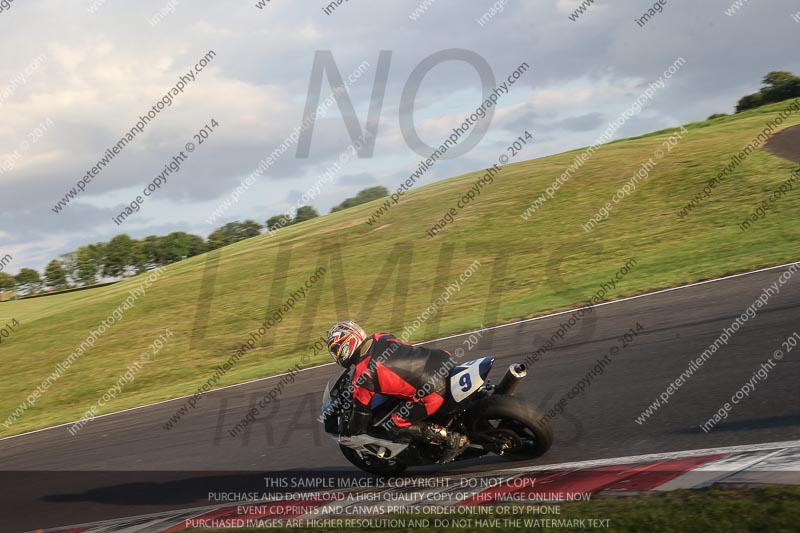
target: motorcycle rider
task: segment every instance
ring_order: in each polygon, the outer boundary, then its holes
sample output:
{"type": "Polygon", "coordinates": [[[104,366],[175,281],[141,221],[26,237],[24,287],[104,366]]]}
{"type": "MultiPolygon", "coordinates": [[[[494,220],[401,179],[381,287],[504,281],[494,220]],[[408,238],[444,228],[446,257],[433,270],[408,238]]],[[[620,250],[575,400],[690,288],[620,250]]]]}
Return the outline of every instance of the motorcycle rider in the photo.
{"type": "Polygon", "coordinates": [[[470,444],[466,436],[433,423],[425,423],[424,419],[434,414],[444,403],[447,384],[447,373],[437,372],[444,367],[453,368],[455,364],[448,351],[411,345],[389,334],[379,333],[367,337],[363,329],[353,322],[343,321],[335,324],[329,331],[327,337],[328,348],[335,362],[346,369],[355,364],[353,379],[353,409],[349,426],[344,431],[343,436],[366,433],[372,417],[371,400],[378,393],[407,400],[392,411],[389,419],[382,426],[398,440],[417,440],[444,444],[444,452],[439,462],[443,464],[452,461],[470,444]]]}

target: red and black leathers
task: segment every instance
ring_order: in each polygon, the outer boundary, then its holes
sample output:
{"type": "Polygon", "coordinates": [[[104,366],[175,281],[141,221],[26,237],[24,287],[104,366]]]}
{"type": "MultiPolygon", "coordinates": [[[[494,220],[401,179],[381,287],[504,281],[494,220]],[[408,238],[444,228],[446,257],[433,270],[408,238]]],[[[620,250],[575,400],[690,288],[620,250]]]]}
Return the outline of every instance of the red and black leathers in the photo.
{"type": "Polygon", "coordinates": [[[449,371],[456,365],[448,351],[411,345],[388,334],[378,333],[365,340],[357,352],[356,365],[353,379],[354,387],[353,391],[354,405],[348,434],[359,434],[364,432],[372,417],[370,402],[377,393],[407,399],[392,412],[391,420],[395,426],[402,428],[420,421],[436,412],[444,402],[449,371]]]}

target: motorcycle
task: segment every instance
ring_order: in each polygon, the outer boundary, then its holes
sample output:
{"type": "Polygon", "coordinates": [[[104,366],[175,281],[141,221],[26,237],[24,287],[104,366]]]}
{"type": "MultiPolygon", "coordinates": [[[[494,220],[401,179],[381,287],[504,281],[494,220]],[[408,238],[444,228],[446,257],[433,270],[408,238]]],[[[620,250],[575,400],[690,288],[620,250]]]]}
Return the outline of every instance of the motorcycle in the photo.
{"type": "MultiPolygon", "coordinates": [[[[467,436],[471,443],[455,460],[465,460],[493,453],[511,460],[533,459],[547,452],[553,441],[552,430],[537,411],[513,395],[527,373],[523,365],[511,365],[501,381],[496,385],[489,383],[488,376],[494,363],[495,357],[484,357],[458,365],[449,371],[445,402],[437,412],[426,420],[467,436]]],[[[343,429],[348,427],[352,404],[353,384],[352,369],[343,369],[329,379],[323,395],[321,419],[325,432],[339,443],[341,452],[353,465],[371,474],[381,476],[393,476],[401,474],[407,467],[440,463],[444,451],[442,443],[415,441],[398,443],[382,426],[390,417],[393,410],[405,400],[377,393],[372,401],[373,422],[366,435],[342,436],[343,429]]]]}

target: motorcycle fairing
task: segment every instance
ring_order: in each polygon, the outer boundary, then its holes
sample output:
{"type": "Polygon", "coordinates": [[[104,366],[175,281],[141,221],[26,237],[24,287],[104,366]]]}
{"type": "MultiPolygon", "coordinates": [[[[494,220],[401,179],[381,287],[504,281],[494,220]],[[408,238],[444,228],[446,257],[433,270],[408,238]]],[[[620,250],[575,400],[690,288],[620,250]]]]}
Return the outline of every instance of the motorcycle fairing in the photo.
{"type": "Polygon", "coordinates": [[[408,448],[409,443],[400,443],[378,438],[365,434],[361,434],[347,437],[341,437],[337,440],[340,444],[371,455],[378,455],[378,452],[381,447],[385,449],[385,453],[381,457],[387,459],[397,456],[408,448]]]}
{"type": "Polygon", "coordinates": [[[450,373],[450,389],[451,395],[456,403],[459,403],[481,389],[485,383],[494,361],[494,357],[490,356],[470,361],[462,364],[454,368],[450,373]]]}

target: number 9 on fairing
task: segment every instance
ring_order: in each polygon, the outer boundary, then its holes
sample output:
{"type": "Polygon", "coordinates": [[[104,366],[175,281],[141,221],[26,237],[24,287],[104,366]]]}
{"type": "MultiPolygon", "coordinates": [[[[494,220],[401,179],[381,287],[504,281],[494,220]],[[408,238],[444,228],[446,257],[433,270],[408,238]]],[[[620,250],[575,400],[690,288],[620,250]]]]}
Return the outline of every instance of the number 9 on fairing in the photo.
{"type": "Polygon", "coordinates": [[[472,381],[469,373],[464,373],[459,380],[459,384],[461,387],[461,391],[465,392],[469,391],[472,386],[472,381]]]}

